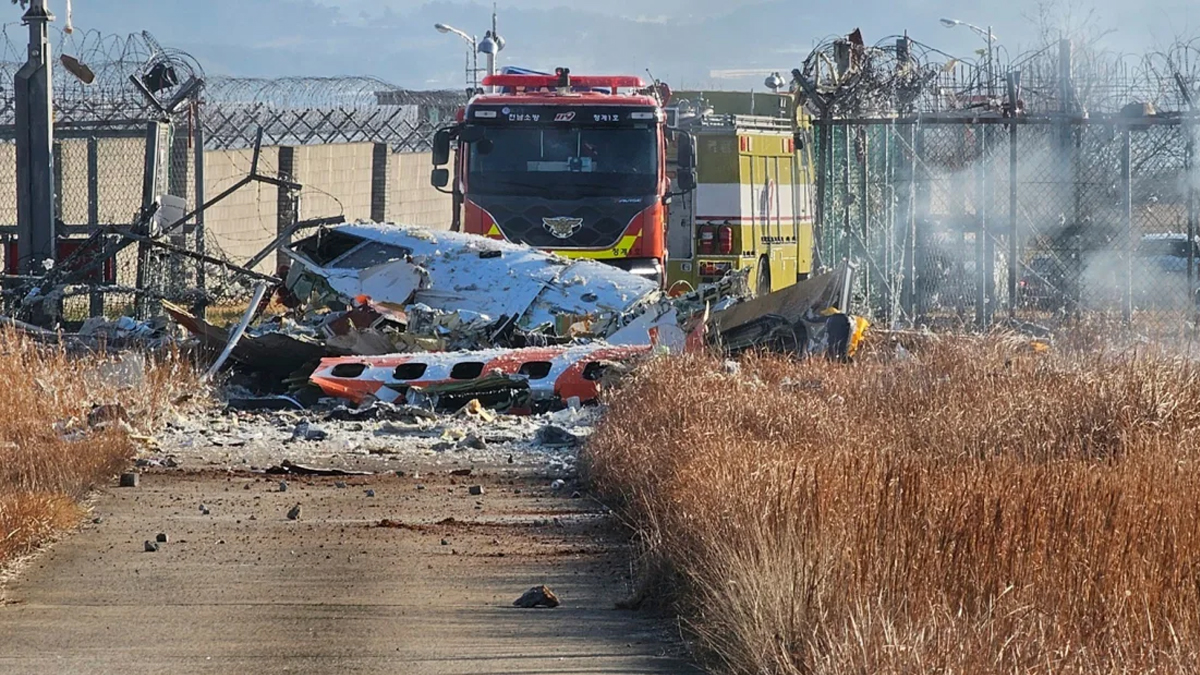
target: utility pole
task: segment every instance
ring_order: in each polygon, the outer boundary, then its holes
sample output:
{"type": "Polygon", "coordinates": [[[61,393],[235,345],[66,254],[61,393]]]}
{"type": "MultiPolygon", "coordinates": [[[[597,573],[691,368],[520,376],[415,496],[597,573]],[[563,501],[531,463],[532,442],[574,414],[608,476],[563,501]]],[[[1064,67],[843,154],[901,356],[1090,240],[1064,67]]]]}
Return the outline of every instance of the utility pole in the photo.
{"type": "Polygon", "coordinates": [[[46,261],[53,262],[56,256],[56,240],[54,207],[53,134],[51,47],[48,36],[48,24],[55,19],[49,11],[46,0],[32,0],[22,20],[29,28],[28,59],[14,77],[16,123],[17,193],[18,220],[17,245],[20,273],[40,275],[46,272],[46,261]]]}

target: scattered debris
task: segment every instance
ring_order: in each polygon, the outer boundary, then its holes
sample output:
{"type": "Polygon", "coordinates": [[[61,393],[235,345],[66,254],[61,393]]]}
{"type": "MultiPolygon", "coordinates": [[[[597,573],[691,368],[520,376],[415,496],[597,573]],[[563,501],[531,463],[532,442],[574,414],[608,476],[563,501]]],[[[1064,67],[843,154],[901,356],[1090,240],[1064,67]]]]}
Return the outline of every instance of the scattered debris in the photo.
{"type": "Polygon", "coordinates": [[[147,539],[144,543],[144,551],[150,553],[159,552],[159,544],[155,542],[147,539]]]}
{"type": "Polygon", "coordinates": [[[169,538],[167,534],[163,533],[158,533],[156,536],[156,542],[161,543],[167,543],[169,538]]]}
{"type": "Polygon", "coordinates": [[[313,425],[307,422],[299,422],[294,429],[290,440],[297,441],[297,440],[314,442],[326,440],[328,437],[328,432],[321,428],[313,425]]]}
{"type": "Polygon", "coordinates": [[[273,466],[265,470],[266,474],[272,475],[287,474],[293,475],[337,477],[350,476],[361,476],[372,475],[371,472],[359,471],[353,471],[331,468],[319,468],[292,463],[288,460],[284,460],[280,465],[273,466]]]}
{"type": "Polygon", "coordinates": [[[473,485],[468,488],[469,495],[474,496],[481,496],[485,494],[484,489],[482,485],[473,485]]]}
{"type": "Polygon", "coordinates": [[[123,488],[134,488],[139,487],[140,481],[140,473],[132,472],[121,473],[119,485],[123,488]]]}
{"type": "Polygon", "coordinates": [[[540,428],[537,433],[537,439],[538,443],[546,447],[559,448],[576,447],[580,442],[580,438],[560,427],[551,424],[540,428]]]}
{"type": "Polygon", "coordinates": [[[286,515],[287,519],[292,521],[299,520],[302,514],[302,506],[298,503],[288,511],[286,515]]]}
{"type": "Polygon", "coordinates": [[[540,585],[530,589],[512,603],[513,605],[520,608],[536,608],[540,607],[551,608],[559,607],[560,602],[556,595],[546,585],[540,585]]]}

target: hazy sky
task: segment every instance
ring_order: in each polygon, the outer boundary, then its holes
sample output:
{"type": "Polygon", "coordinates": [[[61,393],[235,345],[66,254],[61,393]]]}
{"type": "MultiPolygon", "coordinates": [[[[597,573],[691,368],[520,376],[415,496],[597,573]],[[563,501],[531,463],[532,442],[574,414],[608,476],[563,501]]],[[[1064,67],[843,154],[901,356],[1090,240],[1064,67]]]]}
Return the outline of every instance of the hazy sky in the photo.
{"type": "MultiPolygon", "coordinates": [[[[790,69],[799,65],[812,46],[826,37],[861,28],[869,43],[907,31],[913,38],[957,55],[968,55],[982,43],[967,28],[944,29],[937,20],[945,15],[985,26],[991,24],[1002,45],[1012,51],[1034,44],[1038,0],[974,3],[957,0],[857,0],[853,3],[814,2],[807,0],[502,0],[499,4],[501,32],[509,42],[501,61],[536,68],[570,65],[578,72],[602,70],[644,73],[647,68],[674,85],[705,85],[712,70],[750,68],[790,69]]],[[[83,0],[74,0],[76,26],[114,34],[148,30],[164,44],[192,52],[210,73],[260,76],[365,74],[415,88],[461,87],[464,79],[464,45],[454,37],[436,33],[431,25],[440,20],[481,36],[488,26],[491,2],[482,0],[83,0]]],[[[1169,43],[1178,35],[1200,35],[1200,1],[1052,0],[1056,22],[1072,16],[1075,24],[1094,7],[1096,29],[1113,31],[1103,39],[1111,48],[1132,52],[1169,43]]],[[[62,14],[63,0],[50,0],[52,10],[62,14]]],[[[0,4],[16,20],[21,10],[0,4]]]]}

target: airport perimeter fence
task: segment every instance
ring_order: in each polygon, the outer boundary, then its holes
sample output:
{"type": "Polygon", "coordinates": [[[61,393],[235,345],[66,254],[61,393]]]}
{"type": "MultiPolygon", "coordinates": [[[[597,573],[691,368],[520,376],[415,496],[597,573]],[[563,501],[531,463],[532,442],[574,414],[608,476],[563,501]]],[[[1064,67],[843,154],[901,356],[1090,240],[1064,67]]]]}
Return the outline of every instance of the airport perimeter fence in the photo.
{"type": "MultiPolygon", "coordinates": [[[[98,315],[148,317],[158,313],[162,299],[194,307],[244,303],[258,279],[237,271],[250,255],[230,254],[221,249],[221,222],[208,223],[200,212],[164,237],[143,216],[165,194],[179,199],[188,213],[247,176],[260,128],[263,146],[297,146],[369,142],[386,145],[394,154],[429,150],[435,130],[453,116],[466,97],[458,92],[412,92],[372,78],[286,78],[270,80],[206,77],[200,64],[187,53],[160,45],[150,34],[106,35],[93,31],[67,34],[51,26],[53,47],[54,159],[54,206],[60,273],[71,269],[70,283],[58,286],[54,312],[69,324],[98,315]],[[216,175],[205,180],[205,151],[220,151],[216,175]],[[154,243],[136,242],[110,233],[114,228],[153,238],[154,243]],[[58,57],[62,54],[91,73],[90,83],[58,57]]],[[[0,98],[0,246],[3,252],[3,313],[23,317],[22,300],[38,282],[17,257],[16,122],[13,98],[0,98]]],[[[319,188],[291,191],[258,185],[230,198],[235,209],[253,201],[274,234],[276,201],[280,212],[298,213],[302,194],[318,195],[319,188]]],[[[0,78],[10,82],[26,60],[27,29],[19,24],[0,25],[0,78]]],[[[271,178],[294,180],[277,161],[277,153],[264,151],[258,173],[271,178]]]]}
{"type": "Polygon", "coordinates": [[[958,118],[836,119],[816,123],[816,142],[819,248],[826,265],[847,257],[858,264],[855,305],[866,309],[877,323],[894,327],[986,327],[1011,319],[1053,327],[1080,320],[1105,319],[1159,335],[1191,333],[1196,328],[1199,258],[1197,187],[1195,116],[1177,115],[1125,117],[958,118]]]}

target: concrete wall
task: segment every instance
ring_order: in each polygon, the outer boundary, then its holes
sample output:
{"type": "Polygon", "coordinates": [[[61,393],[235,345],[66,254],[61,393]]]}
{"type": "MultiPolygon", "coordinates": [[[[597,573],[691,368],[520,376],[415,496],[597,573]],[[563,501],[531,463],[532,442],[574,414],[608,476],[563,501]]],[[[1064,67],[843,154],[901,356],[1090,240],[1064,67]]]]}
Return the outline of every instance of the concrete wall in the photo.
{"type": "Polygon", "coordinates": [[[355,143],[295,147],[295,180],[303,185],[300,198],[299,219],[303,220],[344,214],[348,221],[371,218],[373,143],[355,143]]]}
{"type": "MultiPolygon", "coordinates": [[[[209,253],[243,263],[276,237],[278,222],[278,187],[254,181],[207,210],[204,216],[205,222],[206,242],[211,242],[209,253]]],[[[248,150],[227,151],[208,151],[204,153],[205,198],[209,200],[249,174],[253,153],[248,150]]],[[[279,149],[275,147],[264,147],[261,152],[260,171],[278,168],[279,149]]],[[[272,264],[266,263],[259,268],[263,271],[273,272],[272,264]]]]}
{"type": "Polygon", "coordinates": [[[417,225],[439,230],[448,230],[451,224],[452,208],[452,197],[439,192],[430,185],[429,177],[432,167],[430,153],[389,153],[387,172],[388,178],[386,219],[393,222],[417,225]]]}
{"type": "MultiPolygon", "coordinates": [[[[451,198],[436,191],[429,183],[430,153],[392,153],[388,148],[369,143],[262,148],[259,171],[268,176],[287,174],[303,185],[298,204],[299,220],[343,214],[350,221],[381,216],[383,220],[445,230],[451,223],[451,198]]],[[[288,194],[275,186],[254,181],[209,209],[204,216],[209,253],[240,263],[246,261],[274,239],[282,221],[288,221],[288,194]]],[[[145,143],[143,138],[111,139],[97,140],[97,168],[98,223],[130,224],[141,206],[145,143]]],[[[62,221],[74,225],[88,224],[88,142],[83,139],[60,139],[60,157],[62,221]]],[[[205,151],[204,156],[205,198],[210,199],[248,175],[252,158],[252,149],[205,151]]],[[[0,141],[0,225],[16,225],[15,143],[0,141]]],[[[173,162],[171,193],[187,194],[190,209],[195,205],[189,162],[191,152],[184,137],[174,153],[164,144],[163,161],[173,162]]],[[[258,269],[273,273],[275,260],[270,256],[258,269]]]]}

